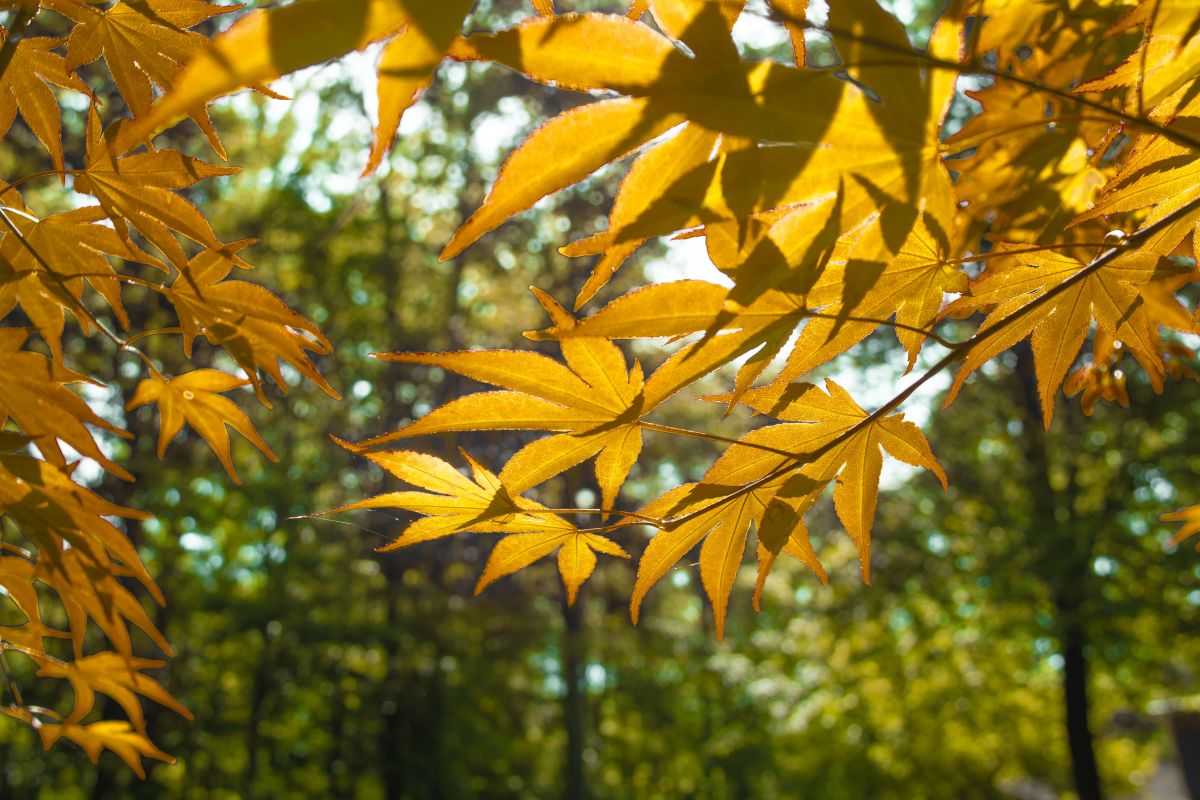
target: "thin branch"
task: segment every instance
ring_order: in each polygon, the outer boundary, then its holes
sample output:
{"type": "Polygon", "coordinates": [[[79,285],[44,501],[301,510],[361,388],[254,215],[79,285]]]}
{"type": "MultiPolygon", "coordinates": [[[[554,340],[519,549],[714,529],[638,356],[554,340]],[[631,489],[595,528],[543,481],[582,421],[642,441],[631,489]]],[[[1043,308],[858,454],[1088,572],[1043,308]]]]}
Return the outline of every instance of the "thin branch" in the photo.
{"type": "Polygon", "coordinates": [[[1060,122],[1105,122],[1101,117],[1078,114],[1051,117],[1014,124],[1002,129],[995,129],[959,140],[947,139],[939,142],[939,152],[953,154],[974,148],[987,141],[1019,131],[1032,128],[1044,128],[1060,122]]]}
{"type": "Polygon", "coordinates": [[[567,515],[614,515],[630,519],[657,527],[662,527],[661,521],[657,518],[625,510],[601,508],[547,508],[543,509],[519,509],[519,513],[537,515],[544,514],[567,515]]]}
{"type": "Polygon", "coordinates": [[[183,328],[176,326],[170,327],[166,327],[142,331],[127,338],[126,343],[131,345],[135,342],[151,336],[159,335],[184,334],[183,328]]]}
{"type": "Polygon", "coordinates": [[[910,325],[889,319],[880,319],[850,315],[831,314],[813,311],[808,311],[807,315],[814,318],[827,319],[836,321],[875,324],[882,327],[886,327],[913,332],[928,338],[945,348],[950,349],[960,344],[946,339],[932,330],[910,325]]]}
{"type": "Polygon", "coordinates": [[[948,264],[960,264],[986,261],[999,258],[1016,256],[1040,252],[1048,252],[1078,248],[1112,248],[1120,250],[1129,249],[1128,239],[1103,242],[1083,242],[1040,245],[1031,245],[1020,249],[1006,250],[994,250],[984,253],[980,253],[947,260],[941,263],[948,264]]]}
{"type": "Polygon", "coordinates": [[[71,170],[73,169],[61,170],[49,169],[31,173],[8,183],[6,188],[13,189],[29,181],[40,178],[53,176],[60,177],[67,175],[74,175],[79,174],[82,170],[71,170]]]}

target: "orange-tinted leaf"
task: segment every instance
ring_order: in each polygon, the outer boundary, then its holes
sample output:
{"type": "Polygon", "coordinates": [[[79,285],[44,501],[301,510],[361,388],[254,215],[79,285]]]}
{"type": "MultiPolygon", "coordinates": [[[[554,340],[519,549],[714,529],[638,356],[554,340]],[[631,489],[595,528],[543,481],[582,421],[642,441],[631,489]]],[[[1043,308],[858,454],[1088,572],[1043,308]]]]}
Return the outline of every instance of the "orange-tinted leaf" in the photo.
{"type": "Polygon", "coordinates": [[[241,242],[220,249],[203,251],[190,260],[165,294],[175,307],[183,330],[185,354],[190,357],[194,338],[203,333],[213,344],[222,346],[247,374],[260,400],[268,405],[259,372],[266,373],[283,392],[288,390],[280,369],[280,361],[289,364],[334,399],[339,395],[318,372],[306,351],[324,354],[331,351],[331,343],[315,324],[286,306],[277,296],[258,284],[226,279],[234,266],[246,264],[236,253],[248,243],[241,242]]]}
{"type": "Polygon", "coordinates": [[[50,749],[60,738],[65,737],[82,747],[92,762],[97,763],[101,751],[107,749],[119,756],[140,778],[145,779],[145,771],[141,762],[141,757],[149,757],[170,764],[176,760],[159,749],[143,734],[133,730],[128,722],[116,720],[105,720],[84,725],[43,723],[37,727],[45,749],[50,749]]]}
{"type": "Polygon", "coordinates": [[[231,401],[219,394],[246,385],[249,381],[216,370],[202,369],[171,379],[153,376],[140,382],[126,409],[132,409],[151,402],[157,403],[160,417],[160,429],[158,443],[158,457],[162,460],[168,443],[179,433],[186,421],[212,448],[235,483],[241,483],[232,461],[227,426],[244,436],[272,461],[279,460],[255,429],[246,414],[231,401]]]}
{"type": "Polygon", "coordinates": [[[0,139],[7,133],[18,111],[30,129],[48,151],[55,169],[63,170],[60,109],[50,84],[90,95],[88,87],[75,75],[62,56],[52,52],[63,42],[59,39],[44,37],[25,37],[16,43],[10,60],[0,77],[0,139]]]}
{"type": "Polygon", "coordinates": [[[124,436],[129,435],[95,414],[83,399],[66,388],[67,384],[93,382],[84,375],[73,371],[37,353],[20,349],[28,335],[22,328],[0,328],[0,374],[7,376],[0,383],[0,417],[12,419],[25,435],[29,435],[48,461],[61,467],[66,463],[59,442],[67,444],[83,455],[94,459],[107,470],[123,478],[132,480],[132,475],[107,457],[100,448],[84,423],[124,436]]]}
{"type": "MultiPolygon", "coordinates": [[[[203,51],[207,41],[204,36],[189,29],[211,18],[238,10],[242,5],[215,6],[205,0],[121,0],[101,13],[83,8],[65,11],[77,21],[67,41],[67,68],[73,70],[103,57],[122,97],[135,118],[145,117],[149,113],[154,95],[154,86],[167,92],[173,87],[184,64],[203,51]]],[[[204,132],[213,148],[223,158],[225,154],[203,103],[197,103],[185,110],[204,132]]]]}

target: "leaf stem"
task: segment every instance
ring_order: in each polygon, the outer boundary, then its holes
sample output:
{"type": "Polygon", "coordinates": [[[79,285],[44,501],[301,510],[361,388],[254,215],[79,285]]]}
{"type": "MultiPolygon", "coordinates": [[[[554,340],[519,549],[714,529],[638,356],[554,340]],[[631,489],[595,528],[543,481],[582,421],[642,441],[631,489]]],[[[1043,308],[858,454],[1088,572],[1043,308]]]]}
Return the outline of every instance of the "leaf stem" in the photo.
{"type": "Polygon", "coordinates": [[[793,452],[761,444],[748,442],[734,438],[678,427],[650,422],[643,420],[638,420],[638,425],[646,429],[675,435],[701,439],[760,450],[789,458],[794,456],[793,452]]]}
{"type": "Polygon", "coordinates": [[[542,509],[520,509],[520,513],[536,515],[541,514],[570,515],[614,515],[627,518],[657,527],[661,527],[661,521],[657,518],[634,512],[616,509],[596,508],[544,508],[542,509]]]}
{"type": "Polygon", "coordinates": [[[3,673],[7,684],[7,687],[16,707],[24,710],[26,707],[22,694],[11,671],[6,658],[6,653],[7,647],[0,645],[0,669],[3,673]]]}

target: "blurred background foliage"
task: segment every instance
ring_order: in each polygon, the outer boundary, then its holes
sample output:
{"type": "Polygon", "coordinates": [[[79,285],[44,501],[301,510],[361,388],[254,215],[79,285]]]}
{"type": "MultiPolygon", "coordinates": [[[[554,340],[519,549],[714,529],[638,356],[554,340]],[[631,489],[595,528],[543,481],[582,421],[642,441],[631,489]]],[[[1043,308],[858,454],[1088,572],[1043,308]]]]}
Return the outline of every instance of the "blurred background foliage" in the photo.
{"type": "MultiPolygon", "coordinates": [[[[601,227],[616,175],[605,172],[502,228],[453,262],[438,264],[435,254],[458,222],[478,205],[503,156],[539,120],[579,101],[575,95],[532,86],[502,70],[451,64],[406,120],[398,147],[377,178],[357,179],[371,136],[362,90],[370,54],[290,79],[291,105],[247,95],[216,109],[231,160],[246,169],[197,198],[225,239],[255,236],[256,277],[321,326],[338,347],[320,366],[345,399],[336,403],[300,381],[267,412],[246,389],[240,400],[283,461],[273,466],[242,440],[233,449],[245,485],[233,486],[206,446],[194,437],[174,441],[164,463],[154,459],[154,410],[122,414],[136,378],[100,340],[76,341],[68,360],[111,378],[110,410],[137,438],[108,444],[139,480],[133,486],[99,477],[101,494],[156,515],[129,529],[170,603],[151,612],[179,653],[160,677],[196,714],[194,724],[151,706],[150,731],[178,764],[153,764],[143,784],[106,753],[97,770],[70,746],[44,753],[25,727],[0,719],[0,795],[6,798],[601,798],[910,798],[1070,796],[1063,698],[1064,673],[1084,662],[1104,784],[1116,796],[1171,797],[1173,746],[1156,711],[1200,691],[1200,563],[1193,552],[1171,550],[1159,512],[1200,501],[1200,397],[1194,384],[1172,386],[1160,397],[1133,374],[1131,410],[1102,406],[1089,419],[1065,403],[1052,430],[1043,435],[1025,353],[1010,354],[975,379],[950,413],[933,415],[926,432],[953,481],[946,494],[927,476],[892,470],[878,510],[874,588],[861,586],[854,551],[829,508],[810,527],[833,580],[826,588],[798,569],[776,568],[758,616],[748,606],[753,567],[745,568],[724,643],[716,643],[696,572],[685,564],[654,592],[641,627],[629,626],[626,606],[633,566],[605,563],[572,610],[565,608],[552,562],[504,580],[476,599],[471,590],[491,542],[472,534],[382,556],[373,552],[406,522],[377,512],[324,519],[296,518],[392,487],[377,469],[349,456],[327,438],[361,439],[392,429],[471,387],[439,370],[380,364],[369,352],[530,345],[518,333],[543,323],[529,283],[567,300],[577,292],[587,270],[556,254],[557,246],[601,227]]],[[[652,439],[621,501],[631,508],[705,469],[716,453],[707,442],[652,439]]],[[[704,274],[702,250],[648,245],[599,299],[613,298],[642,278],[704,274]]],[[[879,336],[841,360],[833,370],[857,392],[899,377],[895,341],[879,336]]],[[[511,435],[479,434],[421,440],[415,445],[456,462],[459,446],[496,465],[519,444],[511,435]]],[[[704,416],[684,404],[665,410],[672,423],[735,435],[752,422],[745,416],[704,416]]],[[[587,506],[596,501],[590,477],[581,471],[547,487],[547,503],[587,506]]],[[[5,174],[25,174],[38,155],[17,129],[0,159],[5,174]]],[[[170,323],[151,295],[127,289],[129,311],[148,328],[170,323]]],[[[896,3],[919,41],[934,4],[896,3]]],[[[169,368],[182,364],[176,337],[146,343],[169,368]]],[[[784,44],[750,36],[746,48],[760,54],[784,44]]],[[[509,3],[488,10],[490,20],[526,13],[509,3]]],[[[176,144],[202,155],[202,141],[185,130],[176,144]]],[[[655,346],[632,346],[632,353],[653,362],[655,346]]],[[[71,130],[67,151],[79,153],[80,130],[71,130]]],[[[637,551],[648,533],[630,534],[637,551]]]]}

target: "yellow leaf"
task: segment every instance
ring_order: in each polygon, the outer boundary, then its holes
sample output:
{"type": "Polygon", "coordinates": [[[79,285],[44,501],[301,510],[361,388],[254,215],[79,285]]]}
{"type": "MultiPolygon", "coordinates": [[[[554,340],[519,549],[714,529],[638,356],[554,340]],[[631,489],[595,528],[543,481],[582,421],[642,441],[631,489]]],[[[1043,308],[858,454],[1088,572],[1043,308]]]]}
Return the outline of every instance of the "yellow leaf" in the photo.
{"type": "MultiPolygon", "coordinates": [[[[627,370],[624,354],[611,342],[601,338],[571,338],[560,342],[566,364],[534,352],[485,350],[444,353],[407,353],[375,354],[383,360],[438,367],[509,390],[475,394],[451,401],[399,430],[359,443],[363,447],[372,447],[402,438],[464,430],[535,430],[568,432],[527,445],[509,461],[500,477],[515,491],[522,492],[597,454],[596,471],[605,509],[611,507],[642,445],[639,419],[658,404],[645,401],[640,365],[627,370]]],[[[575,325],[574,318],[546,294],[535,290],[535,294],[562,331],[575,325]]]]}
{"type": "Polygon", "coordinates": [[[126,409],[132,409],[155,401],[160,417],[158,457],[163,458],[167,445],[179,432],[186,421],[212,448],[235,483],[241,483],[232,461],[227,425],[250,441],[274,463],[278,458],[254,428],[246,414],[231,401],[219,394],[246,385],[249,381],[216,370],[202,369],[171,379],[153,376],[140,382],[126,409]]]}
{"type": "Polygon", "coordinates": [[[649,98],[659,113],[678,113],[711,130],[775,142],[816,142],[839,128],[832,114],[846,85],[823,72],[800,70],[773,62],[745,62],[738,59],[690,59],[672,45],[672,41],[621,15],[591,14],[563,14],[530,19],[513,28],[491,34],[478,34],[461,41],[450,50],[455,58],[494,61],[541,82],[583,91],[610,90],[629,96],[649,98]]]}
{"type": "MultiPolygon", "coordinates": [[[[81,7],[64,11],[76,21],[67,42],[67,69],[74,70],[103,57],[119,92],[135,118],[141,118],[149,113],[154,96],[154,85],[165,92],[171,90],[184,64],[203,51],[207,43],[206,37],[189,29],[211,18],[238,10],[242,5],[215,6],[204,0],[122,0],[101,13],[81,7]]],[[[224,159],[225,153],[203,103],[196,103],[184,110],[204,132],[214,150],[224,159]]]]}
{"type": "Polygon", "coordinates": [[[687,65],[687,59],[664,37],[646,26],[620,15],[570,13],[530,19],[512,28],[494,33],[476,34],[455,43],[450,55],[461,60],[488,60],[503,64],[540,82],[583,91],[607,89],[630,95],[644,95],[676,68],[687,65]]]}
{"type": "Polygon", "coordinates": [[[1172,544],[1180,544],[1200,531],[1200,505],[1195,505],[1176,511],[1163,514],[1159,517],[1163,521],[1181,523],[1181,527],[1171,539],[1172,544]]]}
{"type": "Polygon", "coordinates": [[[783,17],[785,26],[788,31],[792,43],[795,62],[798,66],[804,66],[806,62],[806,47],[803,24],[807,11],[808,0],[769,0],[770,7],[783,17]]]}
{"type": "Polygon", "coordinates": [[[623,156],[680,123],[681,117],[659,112],[642,99],[617,99],[593,103],[565,112],[544,123],[507,159],[482,206],[459,229],[441,253],[442,261],[454,257],[481,236],[514,215],[529,208],[540,199],[580,181],[602,166],[623,156]]]}
{"type": "Polygon", "coordinates": [[[89,112],[87,131],[87,166],[76,174],[75,186],[78,191],[93,195],[123,237],[128,238],[128,225],[132,225],[180,269],[187,263],[187,257],[172,231],[176,231],[204,246],[219,249],[224,246],[216,237],[207,221],[193,204],[173,191],[184,189],[205,178],[234,174],[238,169],[215,166],[175,151],[165,150],[144,152],[119,158],[109,138],[102,132],[96,111],[93,107],[89,112]]]}
{"type": "Polygon", "coordinates": [[[249,266],[236,253],[249,242],[239,242],[220,249],[202,251],[190,260],[164,294],[174,304],[183,331],[185,356],[191,356],[194,337],[202,333],[214,344],[222,346],[246,373],[260,400],[269,407],[258,371],[266,373],[282,391],[287,392],[287,385],[280,370],[280,362],[286,362],[336,400],[340,396],[317,371],[306,351],[324,354],[331,351],[331,343],[315,324],[286,306],[276,295],[258,285],[226,278],[235,265],[249,266]]]}
{"type": "MultiPolygon", "coordinates": [[[[394,508],[427,515],[408,526],[395,541],[378,549],[385,552],[463,532],[510,534],[498,541],[477,583],[476,594],[501,577],[517,571],[562,548],[558,562],[570,604],[596,564],[593,550],[628,559],[624,550],[603,536],[578,531],[572,524],[533,501],[523,497],[464,452],[473,474],[469,479],[437,457],[410,451],[366,452],[362,454],[404,482],[429,490],[425,492],[405,491],[388,493],[344,506],[325,513],[366,508],[394,508]]],[[[362,449],[342,443],[356,453],[362,449]]]]}
{"type": "MultiPolygon", "coordinates": [[[[380,60],[378,74],[378,123],[364,175],[372,174],[392,146],[402,116],[432,80],[434,71],[441,62],[454,37],[458,34],[472,5],[471,0],[454,0],[448,3],[409,3],[410,11],[416,15],[399,34],[385,45],[380,60]]],[[[551,5],[548,13],[554,13],[551,5]]]]}
{"type": "Polygon", "coordinates": [[[428,27],[430,22],[443,22],[442,14],[452,18],[461,3],[436,4],[423,0],[407,3],[400,0],[301,0],[283,7],[256,10],[245,15],[187,64],[172,88],[137,124],[130,136],[148,137],[191,111],[233,91],[267,82],[310,65],[318,64],[391,37],[413,21],[428,27]]]}
{"type": "Polygon", "coordinates": [[[500,578],[520,570],[557,551],[557,563],[567,594],[568,605],[574,605],[581,585],[591,576],[597,563],[596,552],[627,559],[628,555],[619,545],[600,535],[575,531],[563,533],[521,533],[505,536],[495,545],[475,588],[476,595],[500,578]]]}
{"type": "Polygon", "coordinates": [[[68,679],[75,693],[75,703],[72,713],[65,719],[65,724],[77,723],[93,709],[95,693],[100,692],[115,700],[123,709],[138,732],[145,731],[145,721],[138,695],[142,695],[178,713],[189,720],[193,719],[192,713],[170,695],[160,683],[143,674],[141,670],[161,668],[165,662],[157,660],[131,658],[112,652],[104,652],[67,662],[46,656],[35,659],[39,665],[38,676],[68,679]]]}
{"type": "Polygon", "coordinates": [[[18,303],[46,341],[56,361],[63,361],[61,342],[65,311],[72,311],[85,333],[93,327],[93,316],[81,303],[85,283],[92,286],[111,308],[122,326],[127,329],[129,320],[121,300],[120,281],[106,255],[167,269],[159,260],[145,253],[102,221],[108,219],[100,207],[90,206],[38,219],[24,212],[15,191],[4,193],[4,201],[11,209],[7,216],[21,237],[7,232],[0,233],[0,317],[18,303]]]}
{"type": "Polygon", "coordinates": [[[62,40],[48,37],[25,37],[16,43],[6,68],[0,76],[0,139],[7,133],[18,111],[30,129],[50,154],[54,168],[61,171],[63,167],[60,112],[58,102],[49,84],[90,95],[89,89],[53,49],[61,45],[62,40]]]}
{"type": "Polygon", "coordinates": [[[947,406],[955,398],[967,377],[991,358],[1025,338],[1031,339],[1044,422],[1048,429],[1053,418],[1055,397],[1083,344],[1094,320],[1109,335],[1124,342],[1142,365],[1155,386],[1161,386],[1165,371],[1156,333],[1157,323],[1147,312],[1137,287],[1154,279],[1159,271],[1171,268],[1154,252],[1132,251],[1080,279],[1075,277],[1088,266],[1069,254],[1046,251],[1023,253],[1018,245],[998,245],[997,252],[1013,251],[1013,267],[994,267],[974,282],[969,293],[946,310],[955,313],[986,309],[989,313],[980,327],[981,332],[1002,324],[1004,328],[969,351],[946,399],[947,406]],[[1054,290],[1055,296],[1029,313],[1021,312],[1033,300],[1054,290]],[[1004,320],[1020,311],[1024,316],[1011,325],[1004,320]]]}
{"type": "MultiPolygon", "coordinates": [[[[731,446],[698,482],[674,489],[640,510],[640,514],[667,520],[667,527],[655,534],[641,559],[630,611],[635,624],[646,592],[700,541],[701,576],[714,610],[718,638],[722,636],[729,596],[744,554],[749,525],[758,528],[760,566],[754,601],[757,608],[767,573],[780,551],[796,556],[824,581],[825,576],[809,543],[802,517],[833,480],[836,512],[858,549],[865,582],[870,580],[870,532],[874,516],[881,464],[881,448],[905,462],[920,465],[934,472],[944,485],[945,477],[921,432],[896,414],[872,421],[843,388],[827,380],[827,393],[810,384],[774,385],[744,392],[740,401],[761,413],[773,415],[786,423],[756,429],[731,446]]],[[[729,402],[730,395],[705,398],[717,402],[729,402]]]]}
{"type": "Polygon", "coordinates": [[[175,763],[175,759],[157,748],[145,735],[134,730],[124,721],[113,720],[97,722],[85,725],[44,723],[37,727],[45,749],[50,749],[60,738],[65,737],[82,747],[92,762],[97,763],[100,752],[104,749],[111,750],[130,766],[139,777],[145,780],[145,772],[140,760],[144,756],[171,764],[175,763]]]}
{"type": "Polygon", "coordinates": [[[671,37],[688,45],[700,59],[729,60],[738,59],[738,53],[730,33],[745,4],[745,0],[650,0],[650,10],[661,29],[671,37]]]}
{"type": "Polygon", "coordinates": [[[615,245],[611,231],[617,231],[636,218],[681,175],[708,160],[716,145],[719,135],[694,124],[688,124],[668,140],[649,149],[637,158],[620,184],[609,218],[609,231],[562,248],[561,253],[571,256],[601,253],[601,257],[580,292],[575,303],[576,311],[590,300],[608,282],[619,267],[642,243],[639,239],[615,245]]]}
{"type": "Polygon", "coordinates": [[[0,374],[5,375],[5,380],[0,381],[0,415],[12,419],[25,435],[29,436],[48,461],[58,466],[66,465],[59,443],[65,443],[83,455],[95,460],[108,471],[131,481],[134,476],[104,455],[84,423],[126,437],[130,435],[96,415],[80,397],[66,388],[66,384],[94,382],[82,374],[75,372],[37,353],[20,349],[28,335],[22,328],[0,328],[0,374]]]}

